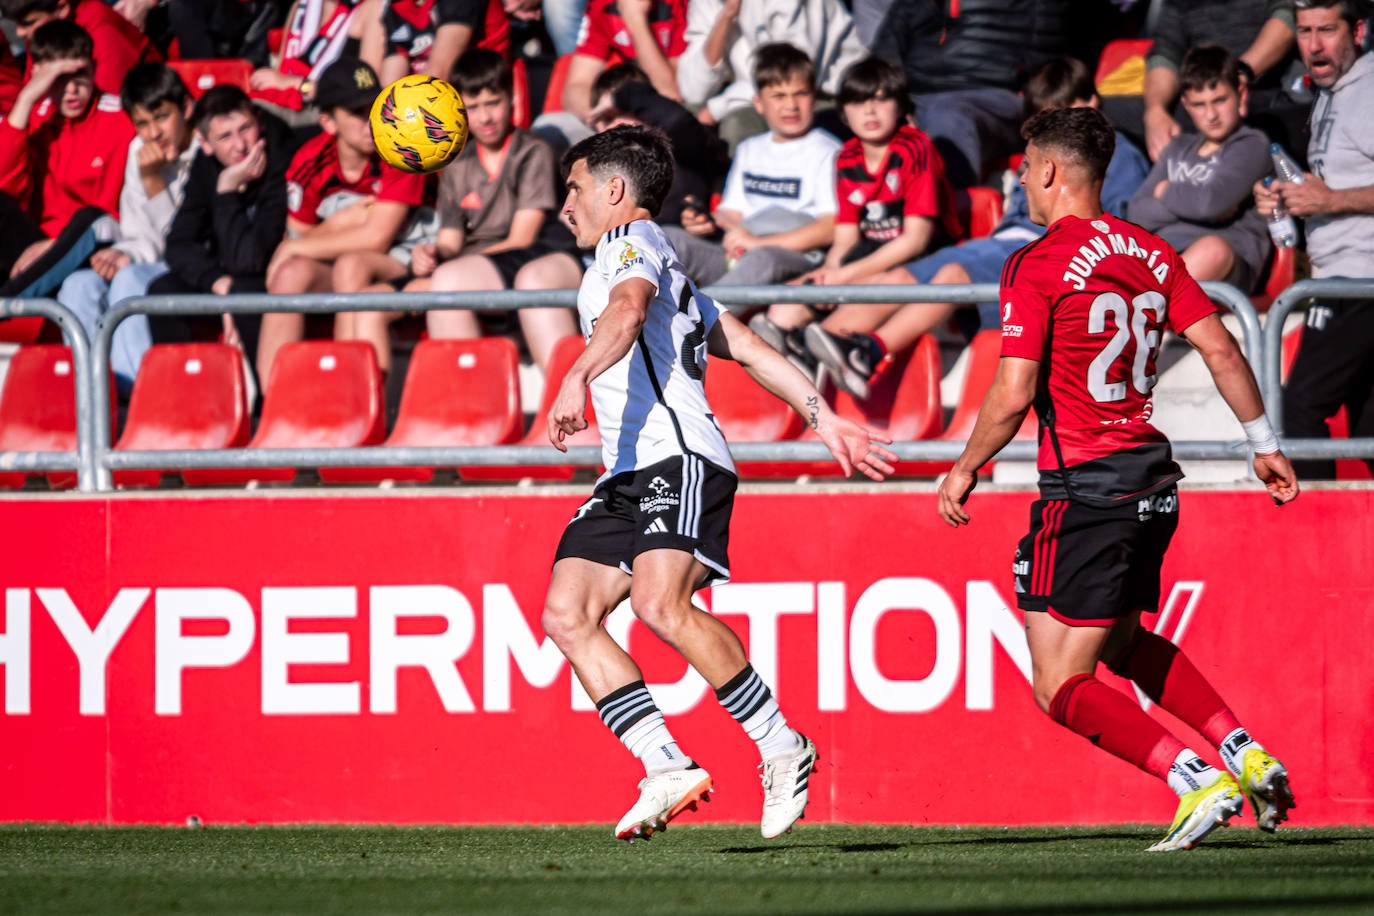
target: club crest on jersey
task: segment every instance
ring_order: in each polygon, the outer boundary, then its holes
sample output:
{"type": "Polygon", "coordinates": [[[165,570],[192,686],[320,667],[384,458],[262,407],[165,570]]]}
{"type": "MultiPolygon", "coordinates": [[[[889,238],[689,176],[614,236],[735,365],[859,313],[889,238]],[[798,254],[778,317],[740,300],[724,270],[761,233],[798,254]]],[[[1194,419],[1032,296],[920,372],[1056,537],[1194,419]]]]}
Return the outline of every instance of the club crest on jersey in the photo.
{"type": "Polygon", "coordinates": [[[644,259],[640,251],[632,245],[629,241],[624,241],[618,258],[619,262],[617,269],[617,274],[635,266],[644,264],[644,259]]]}

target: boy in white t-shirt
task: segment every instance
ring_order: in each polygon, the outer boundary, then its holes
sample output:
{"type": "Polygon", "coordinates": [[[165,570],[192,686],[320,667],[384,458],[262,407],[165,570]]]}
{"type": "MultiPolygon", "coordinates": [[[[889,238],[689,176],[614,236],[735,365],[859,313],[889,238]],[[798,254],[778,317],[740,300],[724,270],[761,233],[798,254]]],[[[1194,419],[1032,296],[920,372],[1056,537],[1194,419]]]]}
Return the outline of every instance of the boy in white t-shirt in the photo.
{"type": "Polygon", "coordinates": [[[786,282],[820,265],[833,238],[835,209],[834,164],[841,143],[825,130],[813,127],[815,65],[804,52],[785,42],[760,46],[755,57],[754,78],[758,90],[753,103],[769,126],[769,132],[745,139],[737,148],[720,205],[712,218],[701,201],[681,215],[682,228],[664,226],[689,274],[704,284],[754,285],[786,282]]]}

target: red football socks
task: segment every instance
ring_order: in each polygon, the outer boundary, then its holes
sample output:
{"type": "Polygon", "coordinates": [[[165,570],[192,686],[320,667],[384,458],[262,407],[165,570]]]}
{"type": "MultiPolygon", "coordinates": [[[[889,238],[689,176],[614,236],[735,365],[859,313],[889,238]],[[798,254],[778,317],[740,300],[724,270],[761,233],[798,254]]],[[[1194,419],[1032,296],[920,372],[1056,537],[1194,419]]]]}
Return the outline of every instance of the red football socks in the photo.
{"type": "Polygon", "coordinates": [[[1056,722],[1083,736],[1102,749],[1165,781],[1173,762],[1185,745],[1149,716],[1129,697],[1088,674],[1078,674],[1065,681],[1054,697],[1049,712],[1056,722]]]}
{"type": "Polygon", "coordinates": [[[1134,681],[1150,699],[1204,736],[1215,747],[1220,747],[1226,737],[1240,727],[1239,722],[1216,691],[1185,655],[1172,642],[1140,628],[1134,641],[1119,655],[1109,663],[1110,671],[1134,681]]]}

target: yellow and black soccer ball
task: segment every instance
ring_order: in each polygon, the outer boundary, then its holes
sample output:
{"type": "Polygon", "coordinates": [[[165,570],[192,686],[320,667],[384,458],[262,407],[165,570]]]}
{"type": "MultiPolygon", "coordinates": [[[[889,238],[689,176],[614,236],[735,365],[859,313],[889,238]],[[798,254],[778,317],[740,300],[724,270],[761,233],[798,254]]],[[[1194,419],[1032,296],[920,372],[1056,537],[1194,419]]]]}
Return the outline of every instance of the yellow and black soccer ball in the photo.
{"type": "Polygon", "coordinates": [[[404,171],[415,173],[432,173],[444,167],[458,155],[468,138],[468,121],[463,100],[457,89],[442,79],[413,73],[401,78],[386,87],[375,101],[370,115],[372,134],[379,154],[388,163],[404,171]]]}

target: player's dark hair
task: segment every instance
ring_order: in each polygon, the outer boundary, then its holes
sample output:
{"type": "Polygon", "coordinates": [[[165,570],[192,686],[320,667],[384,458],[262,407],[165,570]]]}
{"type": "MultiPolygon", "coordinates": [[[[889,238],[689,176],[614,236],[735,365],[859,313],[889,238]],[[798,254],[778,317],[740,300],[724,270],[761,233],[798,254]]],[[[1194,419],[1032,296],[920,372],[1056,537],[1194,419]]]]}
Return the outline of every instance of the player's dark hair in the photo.
{"type": "Polygon", "coordinates": [[[624,125],[593,135],[572,146],[563,157],[562,164],[565,174],[577,161],[584,160],[588,171],[601,183],[614,175],[622,176],[637,204],[656,216],[673,182],[675,165],[672,148],[666,134],[657,128],[638,125],[624,125]]]}
{"type": "Polygon", "coordinates": [[[805,52],[793,45],[785,42],[772,42],[760,46],[754,51],[752,76],[757,91],[787,82],[793,79],[800,79],[814,91],[816,83],[816,69],[814,61],[805,52]]]}
{"type": "Polygon", "coordinates": [[[912,113],[913,103],[909,93],[907,77],[902,67],[878,55],[870,55],[852,64],[843,74],[836,101],[841,107],[874,99],[896,99],[899,106],[899,118],[904,119],[912,113]]]}
{"type": "Polygon", "coordinates": [[[1179,78],[1182,91],[1203,91],[1213,86],[1225,84],[1238,92],[1243,84],[1239,60],[1226,49],[1213,43],[1191,47],[1187,52],[1180,67],[1179,78]]]}
{"type": "Polygon", "coordinates": [[[249,96],[240,87],[232,85],[217,85],[206,91],[197,102],[192,112],[191,123],[203,135],[208,134],[210,121],[218,117],[240,111],[256,116],[257,110],[249,96]]]}
{"type": "Polygon", "coordinates": [[[1353,33],[1359,22],[1370,15],[1370,7],[1367,0],[1294,0],[1294,12],[1311,9],[1338,9],[1340,17],[1344,20],[1351,29],[1353,33]]]}
{"type": "Polygon", "coordinates": [[[1021,128],[1022,138],[1043,150],[1053,150],[1075,161],[1087,170],[1091,181],[1102,182],[1115,148],[1115,133],[1108,119],[1095,108],[1081,107],[1077,108],[1055,108],[1038,113],[1026,121],[1021,128]]]}
{"type": "Polygon", "coordinates": [[[33,13],[54,13],[61,0],[0,0],[0,15],[16,23],[21,22],[24,18],[33,13]]]}
{"type": "Polygon", "coordinates": [[[605,69],[593,81],[591,91],[591,100],[594,106],[605,94],[612,94],[624,86],[634,83],[651,84],[649,78],[639,66],[632,62],[625,62],[605,69]]]}
{"type": "Polygon", "coordinates": [[[121,86],[120,95],[121,107],[132,118],[135,107],[141,107],[149,112],[154,111],[166,101],[181,111],[190,97],[189,90],[177,72],[162,62],[149,62],[134,66],[127,74],[121,86]]]}
{"type": "Polygon", "coordinates": [[[1091,72],[1081,60],[1067,56],[1057,56],[1047,60],[1034,70],[1027,80],[1024,91],[1028,111],[1032,114],[1052,108],[1067,107],[1076,102],[1091,100],[1097,93],[1091,72]]]}
{"type": "Polygon", "coordinates": [[[513,73],[510,65],[503,56],[496,52],[485,48],[473,48],[461,55],[454,64],[451,74],[453,83],[462,96],[476,95],[484,91],[490,91],[508,98],[513,97],[513,73]]]}
{"type": "Polygon", "coordinates": [[[53,20],[36,29],[28,42],[28,54],[33,64],[61,60],[94,60],[93,42],[88,32],[76,23],[66,20],[53,20]]]}

